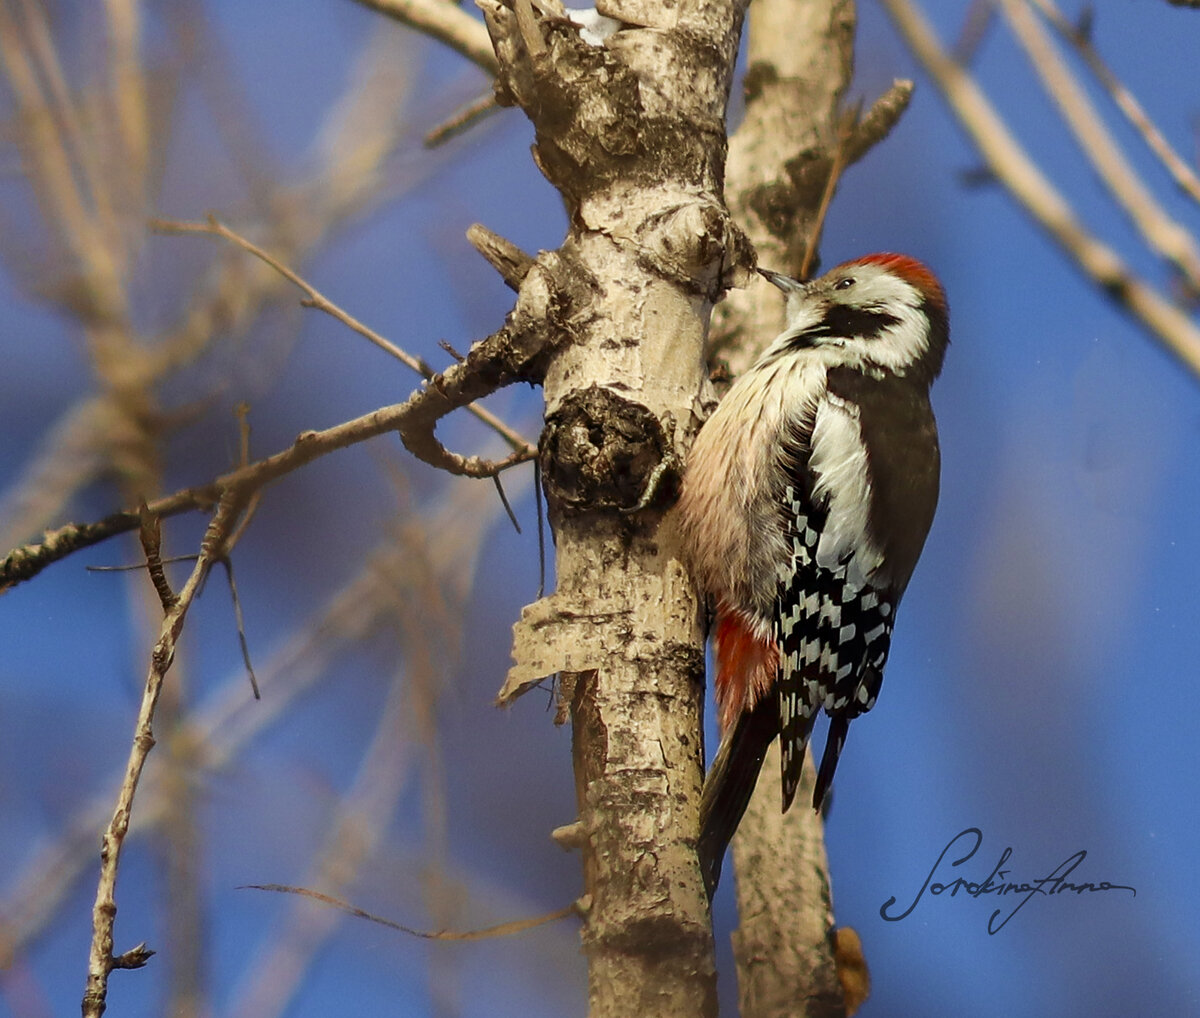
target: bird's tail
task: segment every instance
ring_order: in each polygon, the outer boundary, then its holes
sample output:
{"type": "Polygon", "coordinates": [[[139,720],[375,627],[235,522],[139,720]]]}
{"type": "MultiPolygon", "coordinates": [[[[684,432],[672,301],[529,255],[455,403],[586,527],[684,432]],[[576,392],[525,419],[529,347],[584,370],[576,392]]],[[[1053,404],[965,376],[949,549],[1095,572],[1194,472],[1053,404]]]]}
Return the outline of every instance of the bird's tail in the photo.
{"type": "Polygon", "coordinates": [[[772,694],[760,698],[753,710],[741,713],[732,731],[723,740],[704,782],[700,812],[700,834],[697,849],[703,877],[710,900],[716,890],[726,849],[750,801],[767,749],[779,731],[778,698],[772,694]]]}
{"type": "Polygon", "coordinates": [[[812,802],[814,810],[821,812],[824,801],[832,783],[838,760],[846,739],[849,725],[849,718],[843,715],[832,717],[821,762],[816,780],[812,802]]]}

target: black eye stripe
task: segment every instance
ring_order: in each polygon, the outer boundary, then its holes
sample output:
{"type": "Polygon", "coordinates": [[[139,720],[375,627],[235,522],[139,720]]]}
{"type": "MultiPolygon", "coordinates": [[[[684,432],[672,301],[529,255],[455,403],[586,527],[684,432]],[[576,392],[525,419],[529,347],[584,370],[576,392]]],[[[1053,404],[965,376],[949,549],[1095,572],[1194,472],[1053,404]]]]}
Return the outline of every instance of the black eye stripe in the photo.
{"type": "Polygon", "coordinates": [[[834,304],[826,313],[821,321],[793,337],[788,346],[794,349],[809,346],[817,339],[838,337],[876,339],[886,330],[900,323],[900,318],[886,312],[834,304]]]}

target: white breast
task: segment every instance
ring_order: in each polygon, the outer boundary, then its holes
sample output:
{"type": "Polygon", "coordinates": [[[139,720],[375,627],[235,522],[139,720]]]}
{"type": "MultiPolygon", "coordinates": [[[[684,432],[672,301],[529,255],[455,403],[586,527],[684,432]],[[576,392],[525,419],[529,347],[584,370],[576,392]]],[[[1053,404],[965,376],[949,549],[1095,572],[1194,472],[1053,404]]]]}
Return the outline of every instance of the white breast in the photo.
{"type": "Polygon", "coordinates": [[[698,436],[690,455],[680,500],[685,553],[695,578],[710,597],[747,612],[769,627],[776,587],[776,567],[787,551],[780,523],[777,484],[783,428],[797,424],[805,432],[811,427],[816,407],[825,395],[826,367],[816,359],[789,358],[761,361],[738,379],[698,436]]]}

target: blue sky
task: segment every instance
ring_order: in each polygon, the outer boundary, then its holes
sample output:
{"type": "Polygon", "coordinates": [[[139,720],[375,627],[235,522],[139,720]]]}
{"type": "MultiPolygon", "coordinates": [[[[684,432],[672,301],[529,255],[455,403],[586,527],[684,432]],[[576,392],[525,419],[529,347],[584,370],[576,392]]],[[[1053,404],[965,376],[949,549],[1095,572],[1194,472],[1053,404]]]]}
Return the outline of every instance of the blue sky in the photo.
{"type": "MultiPolygon", "coordinates": [[[[1194,694],[1200,623],[1193,573],[1200,559],[1198,383],[1085,280],[997,187],[963,185],[978,160],[876,6],[863,0],[855,93],[872,99],[897,75],[919,80],[911,110],[891,137],[846,176],[825,232],[826,265],[872,250],[906,250],[937,270],[951,299],[953,344],[934,396],[943,442],[942,505],[900,617],[883,695],[847,743],[827,835],[837,920],[860,931],[875,985],[861,1015],[1184,1014],[1200,1012],[1197,849],[1200,712],[1194,694]],[[1007,848],[1012,881],[1035,880],[1084,849],[1075,879],[1137,888],[1033,900],[994,936],[987,921],[1000,902],[928,894],[903,922],[881,919],[885,900],[911,901],[946,844],[971,827],[984,836],[976,857],[948,875],[983,880],[1007,848]]],[[[417,927],[431,925],[424,883],[434,854],[460,898],[454,924],[467,928],[555,910],[578,895],[578,864],[546,836],[574,816],[569,740],[536,692],[502,714],[490,705],[506,668],[509,626],[538,588],[529,472],[507,482],[525,533],[517,535],[493,506],[463,613],[463,638],[440,698],[441,739],[432,759],[417,748],[385,840],[347,894],[364,908],[417,927]],[[423,789],[444,787],[445,817],[433,823],[423,789]]],[[[499,324],[511,296],[461,237],[478,220],[529,250],[556,246],[565,228],[560,204],[529,161],[529,127],[511,110],[438,154],[419,150],[420,134],[486,85],[455,57],[414,45],[400,56],[424,82],[404,110],[412,139],[391,166],[391,199],[349,224],[301,268],[324,292],[394,341],[441,364],[440,338],[461,349],[499,324]]],[[[131,546],[113,543],[60,565],[0,600],[1,898],[124,761],[145,658],[131,630],[128,580],[83,572],[82,564],[132,560],[131,546]]],[[[234,888],[245,883],[301,882],[378,721],[401,653],[387,630],[347,654],[231,765],[201,781],[202,883],[211,905],[208,965],[216,1015],[228,1013],[262,953],[285,929],[293,902],[234,888]]],[[[331,459],[273,491],[235,561],[255,658],[266,662],[345,581],[385,533],[402,498],[431,516],[463,487],[407,462],[394,442],[331,459]]],[[[586,976],[570,921],[505,941],[433,946],[348,920],[320,952],[287,1015],[583,1014],[586,976]]],[[[404,396],[412,377],[323,316],[293,310],[276,313],[204,368],[233,378],[201,420],[173,440],[170,485],[192,483],[224,467],[236,449],[228,407],[250,399],[256,452],[404,396]]],[[[292,4],[216,4],[213,22],[279,174],[292,179],[312,162],[312,137],[377,19],[349,3],[292,4]]],[[[1,277],[0,491],[18,475],[41,435],[90,384],[69,322],[1,277]]],[[[1095,43],[1181,151],[1194,160],[1198,148],[1200,15],[1155,0],[1113,1],[1097,10],[1095,43]]],[[[1001,26],[993,27],[975,65],[999,109],[1091,227],[1164,291],[1170,280],[1107,200],[1001,26]]],[[[82,987],[95,863],[90,861],[29,953],[0,977],[0,1015],[74,1014],[82,987]]],[[[178,102],[159,213],[237,215],[241,194],[197,95],[185,90],[178,102]]],[[[215,581],[195,611],[185,648],[189,702],[206,706],[242,680],[229,600],[215,581]]],[[[153,238],[139,267],[145,321],[168,321],[188,278],[216,250],[204,240],[153,238]]],[[[134,838],[120,887],[117,948],[161,940],[160,886],[149,840],[134,838]]],[[[115,973],[110,1014],[157,1015],[167,959],[161,953],[143,973],[115,973]]],[[[1157,192],[1194,234],[1200,220],[1121,126],[1117,129],[1157,192]]],[[[509,390],[493,406],[532,435],[539,419],[537,393],[509,390]]],[[[716,903],[725,1001],[735,1000],[727,936],[734,922],[729,881],[716,903]]],[[[948,0],[927,5],[944,40],[956,36],[964,5],[948,0]]],[[[98,485],[72,504],[73,519],[111,510],[112,490],[98,485]]],[[[448,421],[444,434],[461,448],[482,440],[472,425],[448,421]]],[[[168,529],[173,550],[184,551],[199,533],[195,520],[168,529]]],[[[194,378],[172,395],[182,403],[205,388],[194,378]]]]}

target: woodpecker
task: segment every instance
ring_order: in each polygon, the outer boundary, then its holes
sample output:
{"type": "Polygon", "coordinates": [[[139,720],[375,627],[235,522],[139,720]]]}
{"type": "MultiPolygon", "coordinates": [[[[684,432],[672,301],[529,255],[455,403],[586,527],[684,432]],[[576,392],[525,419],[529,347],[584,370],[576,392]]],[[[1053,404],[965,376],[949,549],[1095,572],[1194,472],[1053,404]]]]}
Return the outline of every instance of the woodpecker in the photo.
{"type": "Polygon", "coordinates": [[[753,366],[739,377],[700,432],[691,450],[678,504],[684,561],[714,610],[715,701],[723,740],[704,784],[698,852],[709,896],[716,887],[725,850],[751,797],[766,750],[777,735],[782,749],[782,808],[786,812],[794,799],[810,734],[820,709],[831,717],[812,801],[818,811],[829,789],[851,720],[875,706],[897,610],[932,524],[939,488],[940,454],[929,392],[948,347],[948,309],[942,287],[927,266],[903,254],[879,253],[841,264],[811,283],[761,269],[760,273],[786,295],[786,327],[753,366]]]}

